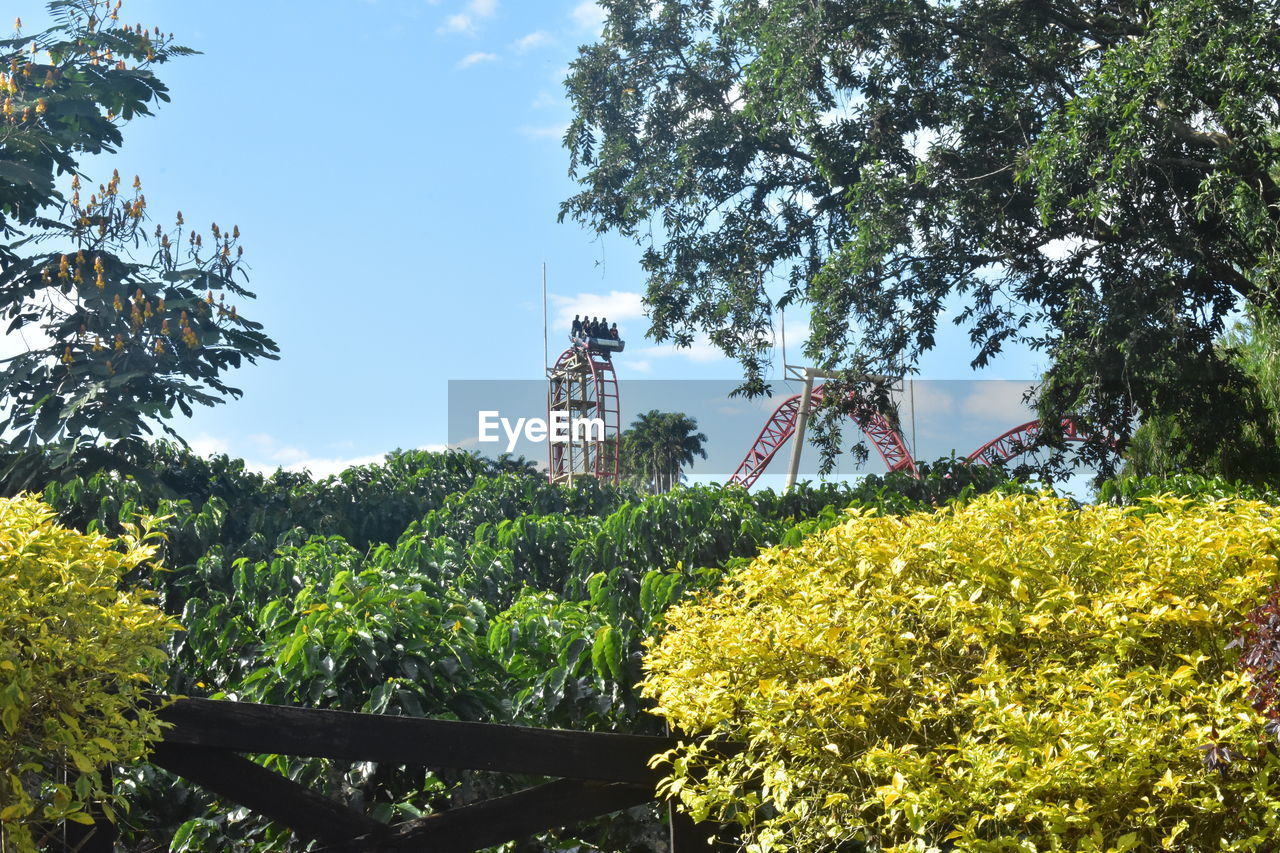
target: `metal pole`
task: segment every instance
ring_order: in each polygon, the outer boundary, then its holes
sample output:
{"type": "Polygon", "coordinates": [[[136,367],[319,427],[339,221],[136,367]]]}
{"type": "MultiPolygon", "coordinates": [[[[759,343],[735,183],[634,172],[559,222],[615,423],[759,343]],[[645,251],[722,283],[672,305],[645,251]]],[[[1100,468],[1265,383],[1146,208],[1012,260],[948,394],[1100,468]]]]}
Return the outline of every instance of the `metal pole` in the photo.
{"type": "Polygon", "coordinates": [[[806,367],[804,375],[804,389],[801,397],[794,434],[794,439],[785,488],[788,491],[794,487],[797,477],[799,464],[804,442],[810,406],[814,375],[810,369],[806,367]]]}
{"type": "Polygon", "coordinates": [[[543,310],[544,332],[544,371],[549,369],[548,334],[547,327],[547,285],[546,262],[542,262],[542,298],[543,310]]]}
{"type": "Polygon", "coordinates": [[[787,363],[786,352],[785,318],[785,309],[780,309],[780,319],[781,339],[782,359],[784,371],[784,377],[787,363]]]}
{"type": "Polygon", "coordinates": [[[911,452],[913,457],[918,460],[919,458],[919,452],[916,437],[916,414],[914,394],[914,379],[910,379],[910,387],[911,425],[911,452]]]}

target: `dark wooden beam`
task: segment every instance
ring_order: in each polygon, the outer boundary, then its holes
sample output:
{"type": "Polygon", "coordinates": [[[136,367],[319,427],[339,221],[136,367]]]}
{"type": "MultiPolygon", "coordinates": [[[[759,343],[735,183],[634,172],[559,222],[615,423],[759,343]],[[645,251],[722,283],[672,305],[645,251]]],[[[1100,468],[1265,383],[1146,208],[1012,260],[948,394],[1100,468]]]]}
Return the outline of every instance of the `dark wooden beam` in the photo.
{"type": "Polygon", "coordinates": [[[246,807],[288,828],[301,837],[329,844],[340,843],[356,837],[378,838],[388,833],[388,826],[308,789],[239,755],[219,749],[179,744],[165,741],[156,745],[148,761],[200,785],[216,795],[246,807]]]}
{"type": "Polygon", "coordinates": [[[707,822],[695,823],[688,814],[676,808],[669,800],[666,804],[669,826],[669,850],[673,853],[708,853],[712,851],[719,825],[707,822]]]}
{"type": "Polygon", "coordinates": [[[323,848],[323,853],[387,853],[391,851],[424,850],[433,853],[470,853],[543,831],[574,824],[588,819],[645,803],[653,799],[653,789],[648,786],[573,780],[558,780],[502,797],[446,811],[398,824],[388,836],[363,838],[342,844],[323,848]]]}
{"type": "Polygon", "coordinates": [[[675,739],[635,735],[574,731],[321,710],[227,701],[183,699],[162,710],[161,717],[175,726],[164,734],[165,743],[219,748],[239,752],[282,754],[408,765],[484,770],[654,786],[661,773],[648,767],[650,758],[675,746],[675,739]]]}

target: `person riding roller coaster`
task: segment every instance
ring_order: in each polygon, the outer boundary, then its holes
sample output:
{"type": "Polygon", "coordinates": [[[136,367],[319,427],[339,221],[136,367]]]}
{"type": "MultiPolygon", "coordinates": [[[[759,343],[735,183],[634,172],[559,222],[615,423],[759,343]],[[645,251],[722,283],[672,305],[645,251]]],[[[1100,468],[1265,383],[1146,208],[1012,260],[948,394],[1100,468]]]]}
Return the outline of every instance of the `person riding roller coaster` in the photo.
{"type": "Polygon", "coordinates": [[[575,348],[588,348],[590,340],[590,322],[576,314],[571,327],[570,339],[575,348]]]}
{"type": "Polygon", "coordinates": [[[571,327],[570,339],[574,347],[598,352],[611,361],[611,351],[621,351],[621,339],[616,323],[609,324],[606,318],[593,317],[588,320],[576,314],[571,327]]]}

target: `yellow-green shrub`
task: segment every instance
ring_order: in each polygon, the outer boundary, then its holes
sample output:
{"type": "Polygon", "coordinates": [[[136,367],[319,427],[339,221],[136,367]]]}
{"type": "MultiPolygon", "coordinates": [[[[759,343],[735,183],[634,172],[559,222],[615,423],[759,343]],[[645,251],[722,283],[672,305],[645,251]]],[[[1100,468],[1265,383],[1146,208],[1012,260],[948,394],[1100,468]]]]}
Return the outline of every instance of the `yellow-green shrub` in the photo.
{"type": "Polygon", "coordinates": [[[33,825],[66,820],[92,823],[84,809],[95,801],[111,815],[112,797],[100,771],[109,764],[137,759],[160,732],[154,712],[142,706],[150,675],[165,658],[159,647],[175,626],[160,610],[144,602],[144,594],[117,589],[122,575],[154,556],[144,531],[134,528],[119,540],[78,533],[55,524],[53,510],[32,496],[0,500],[0,835],[4,849],[34,850],[33,825]]]}
{"type": "Polygon", "coordinates": [[[648,651],[644,690],[674,727],[697,737],[670,755],[669,789],[694,813],[742,823],[749,851],[816,851],[862,840],[871,849],[997,851],[1254,850],[1280,840],[1280,759],[1261,739],[1263,719],[1249,707],[1249,683],[1228,646],[1234,629],[1277,578],[1280,509],[1259,503],[1156,498],[1127,509],[1091,505],[1077,510],[1050,496],[990,496],[932,513],[889,518],[852,510],[847,521],[792,548],[767,551],[714,593],[672,610],[669,632],[648,651]],[[725,758],[707,745],[715,737],[746,745],[743,753],[725,758]]]}

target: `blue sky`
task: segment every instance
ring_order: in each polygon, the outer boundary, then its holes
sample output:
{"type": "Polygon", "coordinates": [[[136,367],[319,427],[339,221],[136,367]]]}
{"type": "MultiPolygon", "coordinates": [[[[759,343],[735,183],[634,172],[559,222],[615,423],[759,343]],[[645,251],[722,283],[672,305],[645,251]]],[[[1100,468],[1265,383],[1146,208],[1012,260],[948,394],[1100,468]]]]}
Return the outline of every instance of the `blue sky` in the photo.
{"type": "MultiPolygon", "coordinates": [[[[578,46],[598,36],[602,14],[592,1],[515,3],[510,0],[344,0],[195,3],[125,0],[121,19],[159,27],[203,53],[158,67],[174,98],[155,116],[130,123],[120,153],[86,165],[91,176],[140,174],[152,217],[167,223],[178,209],[192,223],[239,224],[257,300],[240,310],[263,323],[282,348],[281,360],[243,368],[232,377],[246,396],[174,424],[199,452],[230,452],[261,468],[304,467],[326,474],[348,462],[374,460],[393,448],[442,446],[447,440],[447,382],[464,379],[540,379],[543,369],[541,267],[547,264],[552,358],[563,346],[566,320],[577,310],[618,321],[629,346],[617,363],[626,422],[637,414],[626,409],[626,379],[735,379],[739,368],[704,345],[683,352],[645,340],[638,249],[620,238],[556,222],[559,204],[575,190],[560,139],[570,116],[561,82],[578,46]]],[[[948,327],[922,368],[923,379],[972,378],[965,335],[948,327]]],[[[1038,357],[1017,351],[982,375],[1021,380],[1037,374],[1038,357]]],[[[44,19],[41,1],[18,0],[25,32],[33,33],[44,19]]],[[[788,315],[789,349],[799,350],[803,317],[788,315]]]]}

